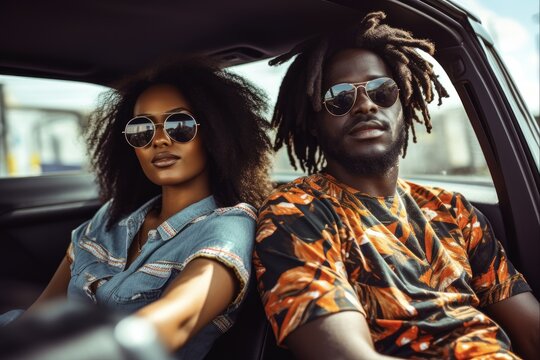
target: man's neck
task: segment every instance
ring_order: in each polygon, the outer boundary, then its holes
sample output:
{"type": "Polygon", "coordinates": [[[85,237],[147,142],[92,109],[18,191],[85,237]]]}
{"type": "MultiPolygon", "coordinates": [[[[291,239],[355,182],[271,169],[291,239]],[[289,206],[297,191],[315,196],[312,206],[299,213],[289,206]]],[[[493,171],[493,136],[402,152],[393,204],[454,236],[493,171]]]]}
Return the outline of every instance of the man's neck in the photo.
{"type": "Polygon", "coordinates": [[[381,174],[357,174],[343,167],[339,164],[329,162],[325,170],[329,174],[331,175],[339,181],[361,192],[371,196],[390,196],[394,195],[396,191],[399,168],[399,163],[391,167],[381,174]]]}

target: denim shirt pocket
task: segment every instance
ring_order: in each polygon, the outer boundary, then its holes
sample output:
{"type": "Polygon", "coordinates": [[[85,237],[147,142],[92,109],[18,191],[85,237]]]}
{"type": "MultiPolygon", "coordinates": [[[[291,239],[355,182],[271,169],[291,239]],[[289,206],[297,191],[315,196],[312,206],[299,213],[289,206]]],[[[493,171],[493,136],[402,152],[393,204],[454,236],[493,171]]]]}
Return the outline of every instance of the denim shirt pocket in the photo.
{"type": "Polygon", "coordinates": [[[104,246],[88,236],[84,235],[77,241],[77,248],[74,262],[72,263],[70,285],[68,291],[71,295],[76,296],[77,289],[81,289],[94,303],[96,302],[95,291],[119,270],[114,269],[116,268],[120,269],[124,267],[125,259],[117,258],[112,255],[104,246]]]}
{"type": "Polygon", "coordinates": [[[161,297],[162,293],[183,268],[183,264],[172,261],[160,260],[145,264],[128,276],[122,285],[113,295],[114,301],[118,304],[133,304],[138,303],[142,305],[150,303],[161,297]]]}

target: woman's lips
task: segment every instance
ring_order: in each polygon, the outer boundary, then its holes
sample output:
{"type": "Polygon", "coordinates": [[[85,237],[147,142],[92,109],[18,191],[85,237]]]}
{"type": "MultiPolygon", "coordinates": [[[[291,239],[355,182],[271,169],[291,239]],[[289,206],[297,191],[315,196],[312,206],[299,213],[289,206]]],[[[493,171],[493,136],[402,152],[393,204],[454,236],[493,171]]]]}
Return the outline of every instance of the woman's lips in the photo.
{"type": "Polygon", "coordinates": [[[153,165],[159,168],[163,168],[171,166],[177,162],[178,158],[166,158],[168,159],[164,159],[157,161],[153,162],[153,165]]]}
{"type": "Polygon", "coordinates": [[[174,165],[180,158],[180,157],[173,154],[167,153],[158,153],[152,160],[152,164],[156,167],[161,168],[165,168],[174,165]]]}

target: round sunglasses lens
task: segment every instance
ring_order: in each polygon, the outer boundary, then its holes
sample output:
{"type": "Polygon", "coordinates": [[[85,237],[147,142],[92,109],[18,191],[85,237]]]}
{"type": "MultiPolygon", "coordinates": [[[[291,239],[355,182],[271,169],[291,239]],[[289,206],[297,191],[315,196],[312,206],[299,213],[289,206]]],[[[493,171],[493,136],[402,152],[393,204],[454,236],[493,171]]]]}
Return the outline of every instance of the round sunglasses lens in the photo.
{"type": "Polygon", "coordinates": [[[153,138],[154,132],[154,126],[150,119],[142,117],[138,117],[133,119],[128,122],[125,128],[125,136],[127,141],[131,146],[136,147],[143,147],[149,144],[153,138]]]}
{"type": "Polygon", "coordinates": [[[325,104],[328,111],[332,114],[338,116],[343,115],[349,111],[354,104],[356,96],[356,91],[355,87],[351,84],[342,83],[344,84],[337,84],[331,87],[326,93],[324,97],[325,104]]]}
{"type": "Polygon", "coordinates": [[[389,78],[383,77],[369,81],[366,85],[366,91],[370,99],[377,105],[383,107],[389,107],[393,105],[396,101],[398,97],[399,90],[397,85],[394,80],[389,78]]]}
{"type": "Polygon", "coordinates": [[[190,114],[184,113],[177,113],[169,115],[165,122],[165,130],[168,134],[174,141],[184,143],[193,140],[196,135],[197,125],[195,120],[190,114]]]}

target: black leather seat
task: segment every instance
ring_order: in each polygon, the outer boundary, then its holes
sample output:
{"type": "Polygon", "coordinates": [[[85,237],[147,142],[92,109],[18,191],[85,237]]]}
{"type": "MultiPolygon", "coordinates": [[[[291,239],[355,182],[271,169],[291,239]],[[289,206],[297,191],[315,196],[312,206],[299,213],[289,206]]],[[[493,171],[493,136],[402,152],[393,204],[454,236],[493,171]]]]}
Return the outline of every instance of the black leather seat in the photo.
{"type": "Polygon", "coordinates": [[[263,355],[265,340],[267,329],[267,321],[264,312],[254,281],[251,281],[243,306],[234,325],[224,335],[217,339],[212,348],[205,358],[205,360],[219,360],[238,359],[255,360],[263,359],[263,355]]]}
{"type": "Polygon", "coordinates": [[[281,360],[294,359],[291,352],[278,347],[269,323],[266,318],[262,304],[254,282],[253,280],[250,285],[246,299],[240,312],[236,322],[231,329],[217,340],[212,348],[204,360],[270,360],[277,359],[281,360]]]}

